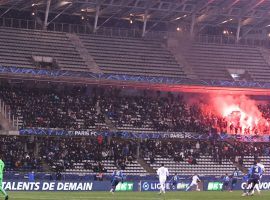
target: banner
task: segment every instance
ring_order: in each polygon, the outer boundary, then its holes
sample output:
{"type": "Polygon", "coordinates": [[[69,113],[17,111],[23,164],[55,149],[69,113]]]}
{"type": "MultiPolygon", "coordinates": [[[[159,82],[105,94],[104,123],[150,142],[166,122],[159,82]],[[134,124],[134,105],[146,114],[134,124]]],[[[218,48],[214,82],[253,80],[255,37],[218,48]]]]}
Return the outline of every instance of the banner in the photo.
{"type": "MultiPolygon", "coordinates": [[[[142,181],[140,185],[140,190],[143,191],[159,191],[160,189],[160,183],[156,181],[142,181]]],[[[171,183],[167,182],[166,181],[165,188],[165,189],[169,191],[169,190],[173,191],[177,190],[178,191],[185,191],[188,186],[189,186],[190,182],[184,181],[180,181],[182,182],[177,183],[176,189],[171,183]]],[[[202,190],[202,186],[200,189],[202,190]]]]}
{"type": "Polygon", "coordinates": [[[56,78],[54,77],[63,78],[79,78],[88,79],[94,81],[116,81],[121,82],[126,81],[132,84],[141,83],[157,84],[172,85],[193,85],[211,87],[221,87],[244,88],[251,88],[270,89],[270,83],[266,82],[242,81],[235,81],[208,79],[196,79],[178,78],[154,76],[131,75],[125,74],[110,74],[106,73],[100,74],[89,72],[84,72],[64,70],[53,70],[39,69],[27,68],[11,66],[4,66],[0,65],[0,74],[8,75],[12,76],[13,75],[29,75],[34,78],[56,78]]]}
{"type": "MultiPolygon", "coordinates": [[[[89,191],[109,191],[111,188],[111,182],[109,181],[103,181],[81,182],[38,182],[16,181],[6,181],[8,182],[3,182],[3,188],[8,191],[89,191]]],[[[126,182],[122,183],[119,183],[116,189],[116,191],[131,191],[138,190],[138,188],[134,182],[126,182]]]]}
{"type": "MultiPolygon", "coordinates": [[[[269,190],[270,188],[270,182],[268,181],[261,181],[259,184],[259,189],[262,190],[269,190]]],[[[239,187],[243,190],[245,188],[247,183],[246,182],[242,182],[240,186],[237,187],[239,187]]],[[[251,185],[250,186],[249,184],[248,189],[250,189],[251,185]]]]}
{"type": "Polygon", "coordinates": [[[236,135],[232,135],[224,133],[220,134],[203,134],[188,132],[177,132],[165,133],[161,132],[151,133],[141,133],[135,132],[137,133],[118,131],[120,132],[102,131],[78,130],[68,130],[54,129],[32,128],[26,129],[20,129],[19,132],[20,135],[29,135],[52,136],[74,136],[95,137],[101,135],[104,137],[114,137],[126,139],[164,139],[180,139],[203,140],[212,140],[223,141],[229,139],[234,139],[243,142],[270,142],[270,136],[254,136],[236,135]]]}
{"type": "MultiPolygon", "coordinates": [[[[222,190],[223,184],[222,182],[217,181],[215,182],[205,182],[205,186],[206,190],[211,191],[218,191],[222,190]]],[[[259,183],[259,189],[262,190],[270,190],[270,182],[268,181],[264,181],[264,180],[259,183]]],[[[234,190],[244,190],[246,186],[247,183],[242,181],[238,181],[234,188],[236,189],[234,190]]],[[[251,185],[249,185],[247,189],[250,189],[251,185]]]]}
{"type": "Polygon", "coordinates": [[[3,182],[3,186],[5,190],[10,191],[92,191],[93,189],[93,182],[19,182],[21,181],[15,182],[16,181],[12,182],[3,182]]]}
{"type": "Polygon", "coordinates": [[[20,129],[19,132],[20,135],[29,135],[50,136],[90,136],[92,137],[101,135],[105,137],[108,136],[112,137],[125,138],[133,138],[152,139],[173,138],[189,138],[193,135],[195,135],[195,133],[187,133],[183,132],[171,133],[160,133],[162,132],[156,133],[140,133],[124,132],[120,131],[118,132],[102,131],[102,132],[86,130],[69,130],[53,129],[33,128],[29,128],[25,129],[20,129]]]}

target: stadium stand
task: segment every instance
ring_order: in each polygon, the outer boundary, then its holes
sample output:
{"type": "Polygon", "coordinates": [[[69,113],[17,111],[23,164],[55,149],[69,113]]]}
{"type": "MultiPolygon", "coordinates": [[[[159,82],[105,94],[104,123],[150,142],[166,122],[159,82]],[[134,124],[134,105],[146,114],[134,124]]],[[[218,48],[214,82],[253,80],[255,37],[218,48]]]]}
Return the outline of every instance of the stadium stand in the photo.
{"type": "MultiPolygon", "coordinates": [[[[204,113],[196,103],[190,104],[178,93],[132,90],[106,87],[66,86],[30,86],[26,84],[9,84],[5,83],[0,85],[0,97],[10,108],[12,112],[19,120],[20,128],[59,128],[71,130],[87,130],[100,131],[109,130],[111,123],[117,131],[144,132],[183,132],[203,134],[226,132],[228,124],[225,120],[212,114],[204,113]]],[[[110,174],[120,166],[129,175],[146,175],[150,173],[138,162],[136,145],[131,145],[132,139],[126,143],[133,147],[131,154],[123,156],[125,145],[118,141],[112,140],[110,144],[99,144],[96,138],[84,139],[70,138],[66,139],[52,138],[11,137],[7,138],[0,136],[2,143],[1,150],[5,155],[8,170],[44,170],[44,165],[54,170],[60,169],[69,174],[78,173],[99,173],[110,174]]],[[[267,169],[270,169],[269,150],[266,146],[257,153],[245,146],[220,143],[207,143],[201,142],[198,149],[193,142],[178,140],[173,148],[168,148],[173,144],[168,141],[145,141],[141,143],[141,156],[149,167],[155,170],[164,162],[172,174],[176,172],[182,175],[191,175],[199,171],[201,175],[221,175],[232,172],[235,166],[232,162],[237,161],[246,168],[253,163],[255,155],[261,158],[267,169]],[[162,142],[163,153],[157,149],[162,142]],[[182,151],[181,145],[185,146],[186,151],[182,151]]],[[[169,51],[159,41],[151,40],[111,37],[94,35],[78,35],[82,42],[78,48],[85,48],[92,57],[102,71],[106,73],[186,78],[186,75],[169,51]]],[[[53,56],[61,70],[84,71],[90,71],[89,67],[66,35],[62,33],[18,29],[0,28],[0,38],[4,46],[0,51],[0,65],[27,67],[35,67],[31,60],[31,56],[53,56]]],[[[189,51],[184,54],[199,78],[208,79],[233,80],[229,73],[229,69],[242,69],[247,71],[252,80],[267,81],[269,67],[258,48],[253,47],[213,44],[194,43],[189,51]]],[[[264,118],[269,119],[270,115],[269,105],[259,106],[264,118]]]]}
{"type": "Polygon", "coordinates": [[[228,44],[215,44],[197,43],[193,43],[190,49],[184,53],[187,60],[191,65],[193,70],[200,78],[205,79],[213,79],[213,78],[221,80],[233,80],[228,70],[230,69],[239,70],[239,69],[246,70],[251,77],[251,80],[256,81],[268,81],[270,67],[265,60],[262,55],[259,49],[256,47],[245,46],[228,44]]]}
{"type": "Polygon", "coordinates": [[[97,101],[94,89],[91,97],[91,98],[85,95],[85,87],[77,87],[70,91],[63,92],[59,92],[54,88],[26,88],[18,86],[19,87],[6,87],[2,85],[0,93],[1,98],[10,106],[13,115],[18,116],[19,124],[18,122],[20,128],[33,127],[39,127],[62,128],[73,129],[78,128],[85,129],[106,130],[107,128],[104,117],[101,113],[98,113],[98,109],[96,107],[97,101]]]}
{"type": "MultiPolygon", "coordinates": [[[[179,162],[175,162],[174,160],[164,157],[157,157],[155,163],[150,165],[152,167],[156,170],[161,166],[161,163],[164,163],[171,173],[176,173],[180,175],[192,175],[196,173],[200,173],[201,176],[217,175],[218,176],[224,175],[225,173],[229,173],[233,171],[235,167],[232,162],[228,161],[226,161],[222,162],[222,165],[218,165],[217,163],[213,162],[212,158],[209,156],[202,156],[196,160],[198,161],[196,162],[201,163],[196,165],[191,165],[186,161],[179,162]]],[[[144,159],[149,163],[150,163],[148,158],[144,159]]]]}
{"type": "MultiPolygon", "coordinates": [[[[137,192],[122,192],[121,197],[146,199],[152,196],[151,192],[162,190],[163,180],[168,191],[166,199],[178,194],[177,191],[194,191],[187,184],[193,185],[197,174],[202,181],[197,180],[198,186],[195,191],[183,196],[198,198],[197,191],[211,190],[222,191],[209,193],[212,198],[222,193],[223,199],[238,198],[239,193],[232,190],[249,190],[248,182],[253,178],[254,184],[259,177],[254,166],[253,175],[247,175],[247,170],[260,159],[266,170],[258,181],[260,189],[270,189],[270,83],[270,48],[269,17],[270,1],[222,0],[207,1],[203,0],[106,0],[94,1],[26,0],[14,1],[5,0],[0,3],[0,164],[2,168],[0,172],[0,185],[8,191],[10,198],[35,199],[35,194],[42,199],[57,198],[52,190],[61,191],[58,195],[62,196],[67,191],[77,191],[74,195],[82,199],[80,191],[91,191],[91,195],[84,198],[108,199],[110,186],[117,191],[147,191],[146,196],[138,197],[137,192]],[[163,164],[169,171],[169,176],[165,173],[156,173],[163,164]],[[25,194],[27,190],[38,190],[39,192],[25,194]],[[15,195],[14,190],[23,192],[15,195]]],[[[69,193],[69,198],[76,199],[69,193]]]]}
{"type": "Polygon", "coordinates": [[[39,171],[42,169],[41,166],[41,161],[40,157],[36,156],[34,156],[34,139],[33,141],[30,137],[8,136],[0,136],[1,145],[0,150],[1,155],[2,155],[5,160],[6,164],[6,169],[9,171],[16,171],[16,170],[20,171],[35,170],[39,171]]]}
{"type": "Polygon", "coordinates": [[[0,28],[2,47],[0,54],[1,60],[0,64],[7,66],[16,66],[30,68],[36,67],[32,61],[32,56],[52,57],[55,61],[60,69],[64,70],[81,71],[89,71],[95,69],[94,72],[102,73],[124,74],[173,77],[184,78],[186,76],[181,67],[176,61],[172,54],[164,47],[160,41],[128,38],[109,37],[96,35],[80,35],[81,42],[79,38],[74,42],[70,41],[72,37],[64,33],[56,32],[33,30],[6,28],[0,28]],[[84,47],[88,50],[89,54],[85,55],[84,47]],[[78,49],[82,49],[83,55],[78,49]],[[94,60],[88,58],[92,56],[94,60]],[[77,43],[81,45],[76,46],[77,43]]]}
{"type": "MultiPolygon", "coordinates": [[[[92,71],[100,73],[124,74],[137,75],[156,76],[185,78],[189,75],[183,67],[181,63],[177,63],[176,58],[160,41],[147,39],[111,37],[96,35],[80,35],[77,37],[74,33],[72,37],[64,33],[56,32],[32,30],[9,28],[0,28],[2,47],[0,53],[1,59],[0,64],[6,66],[16,66],[30,68],[36,67],[32,60],[32,56],[38,56],[51,58],[55,61],[59,68],[63,70],[82,71],[92,71]],[[77,38],[75,42],[70,41],[73,37],[77,38]]],[[[203,79],[211,79],[213,78],[221,80],[233,80],[230,74],[230,70],[244,70],[252,81],[267,81],[270,68],[259,48],[255,47],[227,44],[211,44],[194,42],[187,51],[182,51],[187,62],[192,69],[192,73],[203,79]]]]}
{"type": "Polygon", "coordinates": [[[63,138],[65,139],[57,138],[40,138],[42,142],[40,144],[40,156],[46,160],[53,169],[57,170],[58,168],[69,173],[78,173],[89,172],[93,173],[102,172],[106,174],[110,174],[119,167],[124,170],[126,174],[131,175],[135,175],[146,174],[146,172],[138,163],[135,158],[136,154],[136,146],[133,141],[112,140],[108,143],[107,139],[100,136],[96,138],[63,138]]]}
{"type": "MultiPolygon", "coordinates": [[[[261,161],[261,163],[263,163],[265,167],[265,174],[268,175],[270,174],[269,169],[270,171],[270,163],[269,156],[258,156],[258,157],[261,161]]],[[[242,158],[238,158],[243,160],[243,166],[247,168],[253,164],[254,164],[254,156],[252,155],[248,155],[244,156],[242,158]]]]}
{"type": "Polygon", "coordinates": [[[222,143],[195,141],[159,141],[155,142],[150,140],[142,146],[143,155],[147,155],[144,158],[147,163],[156,170],[163,163],[169,168],[170,173],[177,173],[181,175],[191,175],[200,172],[200,174],[205,176],[210,175],[222,175],[229,172],[233,171],[234,167],[233,163],[231,159],[233,156],[233,148],[229,147],[228,144],[222,143]]]}
{"type": "Polygon", "coordinates": [[[45,56],[52,57],[56,61],[59,68],[63,70],[82,71],[90,71],[86,64],[82,59],[77,51],[68,38],[64,33],[56,32],[33,30],[6,28],[0,27],[0,40],[1,44],[0,57],[0,64],[4,66],[14,66],[30,68],[36,68],[31,60],[33,56],[45,56]]]}
{"type": "MultiPolygon", "coordinates": [[[[138,131],[151,132],[155,131],[168,132],[210,133],[212,129],[219,133],[228,132],[232,134],[243,132],[250,133],[256,133],[260,132],[266,134],[269,132],[269,126],[258,124],[251,129],[231,125],[229,119],[216,115],[210,111],[204,111],[197,102],[190,104],[183,96],[178,93],[169,93],[153,92],[141,90],[133,90],[131,96],[129,90],[116,88],[96,87],[87,87],[81,86],[75,87],[65,87],[53,85],[49,87],[38,87],[28,86],[24,84],[1,84],[0,97],[11,110],[11,114],[18,118],[18,123],[20,128],[31,128],[35,127],[52,128],[58,128],[88,130],[108,130],[110,125],[121,131],[138,131]],[[106,117],[109,121],[106,124],[106,117]]],[[[269,104],[257,105],[265,120],[270,120],[270,113],[269,104]]]]}
{"type": "Polygon", "coordinates": [[[204,132],[208,132],[210,131],[212,123],[210,118],[202,113],[197,105],[188,106],[181,95],[174,95],[170,93],[162,95],[158,92],[154,93],[143,91],[136,95],[127,95],[124,93],[121,94],[121,90],[112,90],[107,92],[103,98],[107,100],[100,103],[102,112],[106,114],[119,130],[140,131],[171,131],[178,132],[176,131],[204,132]]]}
{"type": "Polygon", "coordinates": [[[95,35],[79,35],[84,44],[87,49],[104,73],[121,74],[143,75],[150,76],[154,76],[177,77],[181,78],[186,76],[183,71],[180,65],[176,61],[172,54],[164,47],[162,46],[160,41],[152,40],[129,38],[110,37],[95,35]]]}
{"type": "Polygon", "coordinates": [[[105,123],[105,115],[109,118],[116,128],[120,130],[167,131],[172,131],[209,132],[213,124],[213,120],[202,113],[197,105],[188,107],[180,95],[176,96],[170,93],[159,97],[159,93],[151,95],[151,93],[140,91],[134,96],[125,95],[125,90],[104,88],[95,88],[91,91],[87,91],[86,87],[77,87],[71,88],[67,91],[63,91],[63,89],[52,86],[48,88],[36,87],[22,87],[22,85],[13,86],[9,85],[5,86],[1,85],[0,98],[12,109],[12,114],[18,117],[20,128],[42,127],[74,129],[78,129],[104,130],[109,129],[105,123]]]}
{"type": "MultiPolygon", "coordinates": [[[[69,174],[76,174],[85,173],[94,175],[98,173],[102,173],[106,175],[110,174],[118,168],[123,169],[127,175],[131,175],[144,176],[150,174],[145,168],[139,164],[136,157],[137,153],[138,143],[131,140],[115,139],[110,140],[101,136],[95,137],[48,137],[40,136],[36,137],[24,136],[0,136],[1,146],[0,151],[5,159],[8,171],[30,171],[28,170],[41,171],[47,170],[69,174]]],[[[254,161],[257,154],[266,168],[266,174],[269,174],[270,161],[269,156],[269,147],[257,143],[253,149],[250,145],[243,145],[241,149],[233,147],[229,144],[225,142],[211,141],[178,140],[146,140],[140,143],[140,155],[150,167],[156,170],[163,163],[168,167],[170,172],[185,176],[198,173],[202,176],[221,176],[227,173],[231,173],[235,167],[232,161],[236,160],[244,167],[249,167],[254,161]],[[254,150],[258,152],[254,155],[254,150]]]]}

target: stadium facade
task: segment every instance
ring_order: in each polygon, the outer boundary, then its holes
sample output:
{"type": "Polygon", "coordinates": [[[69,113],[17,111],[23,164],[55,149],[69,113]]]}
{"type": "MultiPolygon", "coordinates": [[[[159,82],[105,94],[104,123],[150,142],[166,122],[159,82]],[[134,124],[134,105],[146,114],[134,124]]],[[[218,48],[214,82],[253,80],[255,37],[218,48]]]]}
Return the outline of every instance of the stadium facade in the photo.
{"type": "MultiPolygon", "coordinates": [[[[96,182],[84,183],[89,180],[107,180],[109,175],[118,168],[123,169],[128,176],[128,180],[123,186],[122,190],[157,190],[158,186],[153,175],[159,166],[163,163],[168,166],[170,173],[177,173],[184,178],[199,172],[206,184],[199,186],[203,189],[218,188],[222,181],[216,178],[232,172],[236,167],[243,171],[253,163],[254,159],[260,158],[266,169],[266,175],[269,175],[269,137],[270,129],[269,82],[270,72],[268,24],[270,1],[251,1],[247,4],[242,0],[212,0],[152,1],[140,0],[122,1],[110,0],[98,1],[94,0],[54,1],[10,1],[0,2],[0,45],[0,110],[1,144],[0,151],[6,164],[8,185],[15,188],[29,188],[30,183],[14,181],[16,175],[20,181],[24,175],[37,181],[32,187],[36,184],[43,187],[84,188],[88,189],[105,187],[96,182]]],[[[184,181],[179,184],[179,190],[184,190],[188,182],[184,181]]],[[[265,178],[260,186],[267,189],[268,183],[265,178]]],[[[110,184],[106,182],[106,190],[110,184]]],[[[239,190],[242,182],[238,183],[239,190]]]]}

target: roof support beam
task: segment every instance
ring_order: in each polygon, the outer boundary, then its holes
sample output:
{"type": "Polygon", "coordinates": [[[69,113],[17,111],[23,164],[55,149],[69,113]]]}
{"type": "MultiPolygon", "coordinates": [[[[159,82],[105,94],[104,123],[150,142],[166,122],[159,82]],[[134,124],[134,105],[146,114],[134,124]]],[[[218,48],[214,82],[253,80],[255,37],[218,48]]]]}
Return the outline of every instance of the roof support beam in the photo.
{"type": "Polygon", "coordinates": [[[240,36],[241,26],[241,22],[242,20],[239,16],[238,21],[237,27],[236,38],[236,39],[237,44],[240,40],[240,36]]]}
{"type": "Polygon", "coordinates": [[[144,17],[143,22],[143,26],[142,37],[144,37],[146,33],[146,29],[148,17],[148,10],[145,10],[144,16],[143,19],[144,17]]]}
{"type": "MultiPolygon", "coordinates": [[[[109,21],[115,17],[118,13],[117,11],[116,13],[115,13],[105,20],[101,25],[97,26],[96,31],[109,21]]],[[[121,10],[120,8],[119,13],[121,10]]]]}
{"type": "Polygon", "coordinates": [[[97,5],[96,8],[95,16],[94,27],[93,32],[95,33],[97,31],[98,23],[100,9],[100,5],[97,5]]]}
{"type": "MultiPolygon", "coordinates": [[[[153,29],[155,27],[161,22],[168,17],[171,16],[172,13],[171,12],[167,12],[167,14],[166,14],[160,19],[149,28],[146,32],[146,33],[153,29]]],[[[175,5],[173,4],[178,0],[174,0],[171,4],[169,10],[172,10],[173,9],[175,5]]]]}
{"type": "Polygon", "coordinates": [[[68,9],[72,6],[72,3],[68,3],[70,4],[65,8],[58,14],[49,22],[48,21],[47,26],[51,23],[61,15],[68,9]]]}
{"type": "MultiPolygon", "coordinates": [[[[215,8],[208,10],[206,11],[208,12],[204,12],[201,16],[197,17],[196,22],[201,22],[206,20],[210,17],[216,16],[220,13],[228,10],[235,4],[240,0],[234,0],[236,1],[232,2],[228,0],[227,0],[225,1],[215,8]]],[[[204,5],[204,9],[205,7],[206,9],[209,4],[210,3],[214,1],[209,2],[204,5]]],[[[200,10],[199,8],[201,7],[198,7],[198,11],[200,10]]]]}
{"type": "Polygon", "coordinates": [[[2,17],[11,10],[17,6],[17,4],[21,2],[21,0],[19,0],[16,2],[3,13],[0,15],[0,19],[2,17]]]}
{"type": "Polygon", "coordinates": [[[256,28],[257,28],[263,23],[265,23],[263,22],[267,19],[264,18],[262,18],[255,23],[257,24],[255,24],[247,29],[247,30],[243,32],[242,37],[241,35],[240,39],[246,37],[244,36],[248,35],[248,33],[249,33],[256,28]]]}
{"type": "Polygon", "coordinates": [[[47,2],[45,16],[43,28],[45,31],[47,29],[48,21],[49,12],[50,10],[51,0],[47,0],[47,2]]]}
{"type": "Polygon", "coordinates": [[[192,17],[190,29],[190,35],[193,36],[194,35],[194,31],[196,20],[196,14],[194,13],[193,12],[192,17]]]}
{"type": "Polygon", "coordinates": [[[258,0],[260,1],[256,0],[251,0],[250,3],[249,3],[242,9],[241,13],[241,17],[258,6],[266,0],[258,0]]]}
{"type": "MultiPolygon", "coordinates": [[[[170,8],[174,7],[172,5],[179,7],[178,5],[180,5],[183,3],[177,3],[178,0],[171,2],[167,2],[160,0],[153,0],[151,4],[153,6],[153,4],[160,4],[160,6],[156,8],[155,7],[149,7],[148,11],[155,11],[166,12],[173,10],[170,8]],[[167,9],[164,9],[160,7],[163,4],[161,3],[166,3],[170,5],[167,9]]],[[[126,3],[126,0],[123,1],[125,2],[120,5],[118,4],[113,4],[113,2],[103,3],[101,4],[105,6],[115,7],[128,8],[144,10],[147,9],[147,5],[149,4],[147,0],[147,4],[143,7],[139,6],[135,3],[135,5],[130,5],[126,3]]],[[[73,3],[89,5],[96,5],[97,3],[98,2],[88,1],[78,0],[74,0],[73,3]]],[[[182,10],[178,11],[177,9],[174,9],[174,12],[182,13],[182,10]]]]}

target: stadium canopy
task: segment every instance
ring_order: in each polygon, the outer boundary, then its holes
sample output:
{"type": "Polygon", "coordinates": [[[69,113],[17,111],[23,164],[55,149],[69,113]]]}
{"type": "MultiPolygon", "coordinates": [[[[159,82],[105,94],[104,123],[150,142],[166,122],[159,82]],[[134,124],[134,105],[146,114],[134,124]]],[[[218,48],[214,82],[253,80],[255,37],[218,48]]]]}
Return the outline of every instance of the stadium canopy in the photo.
{"type": "Polygon", "coordinates": [[[99,26],[98,21],[99,18],[105,18],[107,22],[111,19],[125,19],[130,21],[131,24],[134,20],[145,22],[144,30],[146,27],[146,23],[151,21],[150,29],[162,22],[169,23],[187,23],[192,33],[195,25],[201,28],[209,25],[212,26],[221,26],[225,25],[237,28],[243,28],[242,35],[248,34],[251,30],[270,26],[270,0],[0,0],[0,8],[4,9],[4,13],[0,13],[0,17],[3,17],[9,10],[30,11],[34,9],[39,12],[43,12],[45,16],[43,20],[45,27],[50,23],[47,16],[53,13],[54,17],[51,21],[63,14],[70,15],[86,15],[95,18],[93,25],[95,29],[99,26]]]}

